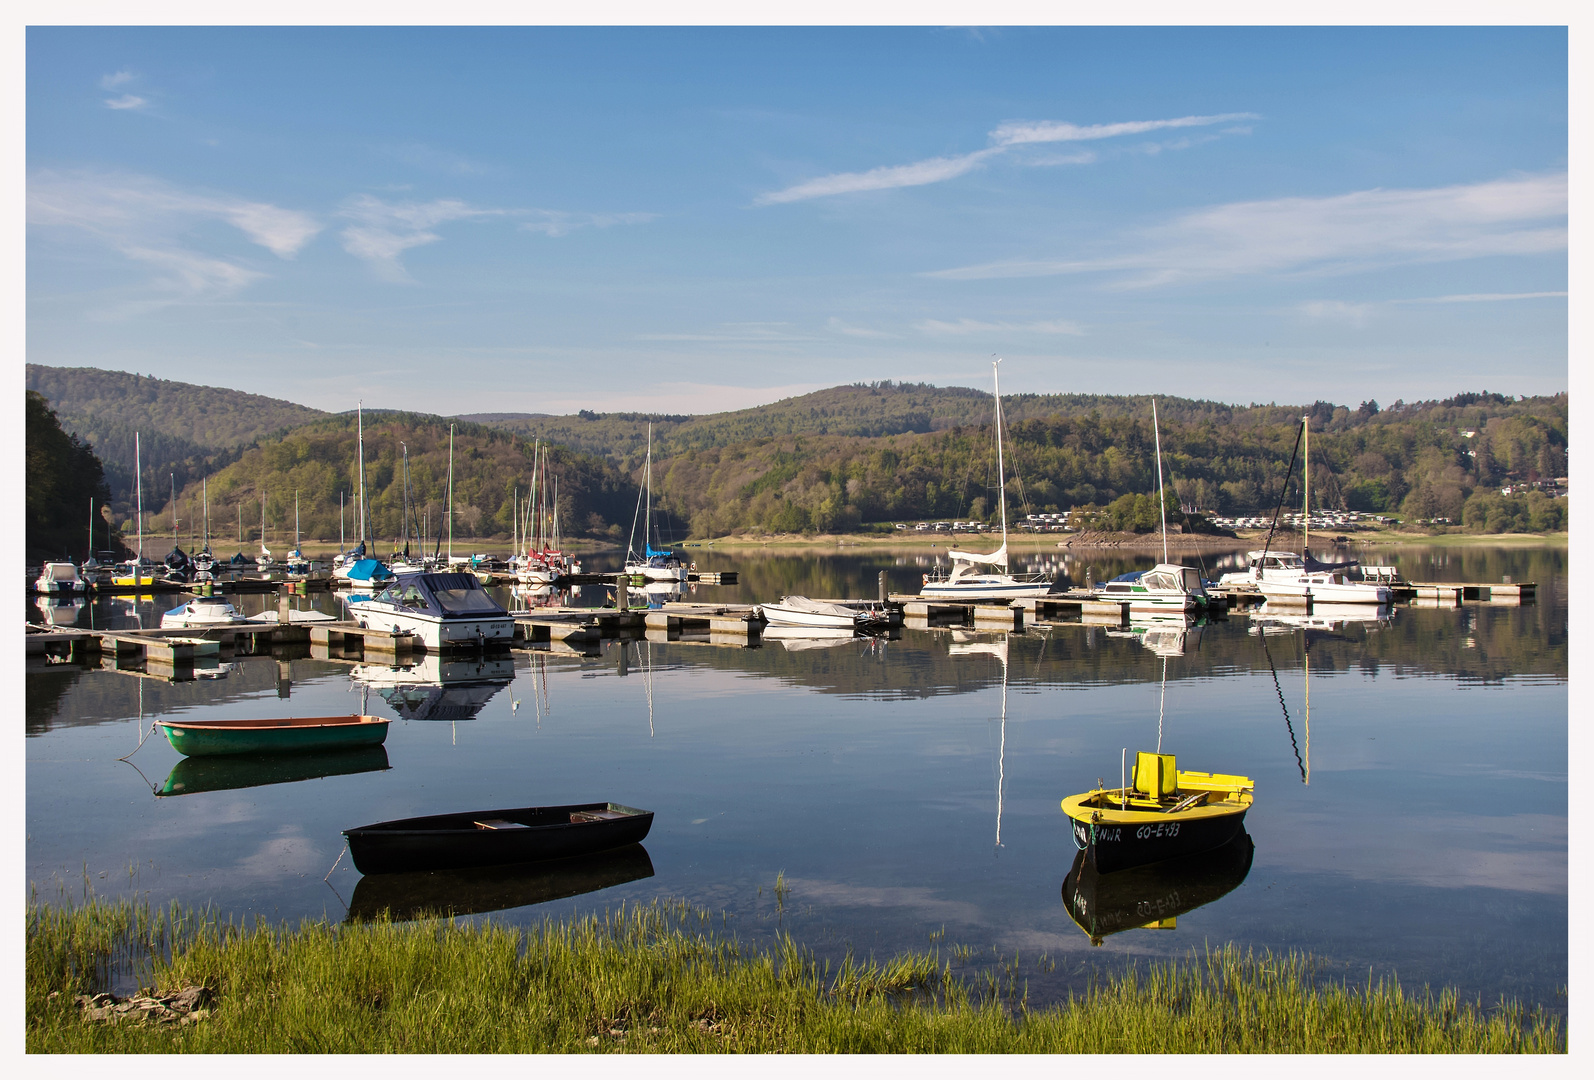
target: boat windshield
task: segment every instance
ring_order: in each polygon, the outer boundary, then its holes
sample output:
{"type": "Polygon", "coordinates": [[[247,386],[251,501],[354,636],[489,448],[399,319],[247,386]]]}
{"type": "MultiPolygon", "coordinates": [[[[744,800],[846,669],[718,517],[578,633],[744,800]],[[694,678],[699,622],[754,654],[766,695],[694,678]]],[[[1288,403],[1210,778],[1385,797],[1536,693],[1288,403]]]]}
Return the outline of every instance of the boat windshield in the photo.
{"type": "Polygon", "coordinates": [[[1191,593],[1200,593],[1204,591],[1199,575],[1195,569],[1186,567],[1181,572],[1181,579],[1184,590],[1191,593]]]}
{"type": "Polygon", "coordinates": [[[1166,572],[1155,571],[1146,573],[1141,579],[1141,583],[1149,590],[1162,590],[1177,591],[1180,587],[1173,575],[1166,572]]]}
{"type": "Polygon", "coordinates": [[[445,613],[454,614],[499,613],[503,610],[484,589],[457,588],[459,589],[437,589],[433,591],[433,597],[445,613]]]}

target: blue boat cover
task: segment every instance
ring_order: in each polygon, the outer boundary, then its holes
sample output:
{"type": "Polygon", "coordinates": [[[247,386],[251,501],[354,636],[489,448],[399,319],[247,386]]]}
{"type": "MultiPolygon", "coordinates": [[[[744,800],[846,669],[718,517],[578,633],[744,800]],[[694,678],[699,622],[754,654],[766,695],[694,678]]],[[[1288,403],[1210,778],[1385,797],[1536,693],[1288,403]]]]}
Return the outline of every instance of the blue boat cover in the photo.
{"type": "Polygon", "coordinates": [[[1110,580],[1116,582],[1134,582],[1139,580],[1146,571],[1134,571],[1123,574],[1116,577],[1110,580]]]}
{"type": "Polygon", "coordinates": [[[355,562],[349,569],[349,580],[367,581],[374,580],[386,580],[392,576],[391,571],[378,559],[363,559],[355,562]]]}

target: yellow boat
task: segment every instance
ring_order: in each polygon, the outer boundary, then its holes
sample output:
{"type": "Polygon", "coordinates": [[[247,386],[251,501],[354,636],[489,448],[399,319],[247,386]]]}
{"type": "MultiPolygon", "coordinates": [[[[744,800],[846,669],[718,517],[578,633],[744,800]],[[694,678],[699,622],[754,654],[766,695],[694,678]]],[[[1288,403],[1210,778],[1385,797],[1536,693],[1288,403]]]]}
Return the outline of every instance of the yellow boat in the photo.
{"type": "Polygon", "coordinates": [[[1241,830],[1244,817],[1255,797],[1250,777],[1176,769],[1175,755],[1138,752],[1131,784],[1118,789],[1101,788],[1062,799],[1061,809],[1070,818],[1075,844],[1102,874],[1213,849],[1230,842],[1241,830]]]}

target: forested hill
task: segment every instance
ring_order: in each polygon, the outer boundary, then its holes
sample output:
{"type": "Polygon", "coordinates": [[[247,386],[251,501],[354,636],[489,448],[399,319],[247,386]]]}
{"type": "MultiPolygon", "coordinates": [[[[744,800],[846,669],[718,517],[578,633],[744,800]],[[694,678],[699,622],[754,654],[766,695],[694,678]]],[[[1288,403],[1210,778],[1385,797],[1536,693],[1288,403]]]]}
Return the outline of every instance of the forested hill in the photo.
{"type": "MultiPolygon", "coordinates": [[[[898,520],[989,517],[996,506],[991,394],[979,389],[884,382],[837,387],[751,409],[701,416],[582,412],[570,417],[481,413],[460,417],[456,508],[471,531],[508,533],[515,487],[529,484],[532,437],[556,447],[566,532],[604,535],[631,522],[649,422],[654,423],[654,505],[697,536],[742,530],[838,531],[898,520]]],[[[1271,510],[1279,498],[1303,414],[1312,417],[1312,487],[1316,504],[1420,518],[1445,517],[1494,530],[1562,528],[1566,503],[1538,493],[1503,504],[1500,488],[1567,475],[1568,395],[1519,399],[1491,393],[1419,402],[1243,406],[1170,397],[1156,399],[1168,487],[1185,506],[1225,514],[1271,510]]],[[[67,431],[95,444],[125,516],[134,429],[145,435],[145,508],[165,506],[172,472],[187,504],[197,505],[200,479],[211,474],[212,521],[256,521],[260,490],[269,492],[271,521],[291,525],[292,491],[299,488],[306,536],[336,537],[337,494],[354,486],[353,415],[329,414],[269,398],[109,372],[28,367],[29,384],[51,394],[67,431]]],[[[1003,399],[1010,503],[1018,513],[1115,504],[1156,490],[1150,397],[1019,393],[1003,399]]],[[[409,442],[417,498],[441,505],[447,417],[368,410],[368,479],[380,537],[394,533],[403,491],[393,473],[400,440],[409,442]]],[[[1150,503],[1120,506],[1117,524],[1139,526],[1157,515],[1150,503]]]]}
{"type": "MultiPolygon", "coordinates": [[[[27,364],[26,387],[46,397],[65,430],[92,446],[105,468],[106,478],[119,501],[126,498],[133,482],[134,432],[139,434],[147,485],[153,476],[165,481],[173,472],[180,487],[207,469],[234,458],[238,449],[265,437],[328,415],[321,411],[283,400],[212,386],[197,385],[134,374],[90,368],[66,368],[27,364]]],[[[146,491],[151,506],[158,493],[146,491]]]]}
{"type": "MultiPolygon", "coordinates": [[[[244,450],[237,460],[211,474],[204,486],[197,479],[178,491],[177,508],[184,546],[203,518],[207,487],[212,543],[217,552],[234,548],[240,531],[247,547],[259,544],[263,495],[272,551],[285,551],[294,536],[296,496],[300,531],[304,538],[333,540],[356,535],[355,493],[359,490],[356,417],[339,413],[244,450]]],[[[385,411],[364,417],[364,476],[376,549],[385,555],[404,530],[406,452],[408,460],[410,506],[434,538],[445,533],[450,455],[450,420],[434,416],[385,411]]],[[[533,445],[517,436],[470,422],[453,424],[454,548],[483,536],[513,532],[516,502],[524,503],[532,479],[533,445]]],[[[549,497],[555,480],[563,535],[593,535],[624,541],[637,505],[637,487],[606,461],[555,446],[549,450],[549,497]]],[[[172,529],[168,491],[146,500],[146,530],[157,536],[172,529]]]]}

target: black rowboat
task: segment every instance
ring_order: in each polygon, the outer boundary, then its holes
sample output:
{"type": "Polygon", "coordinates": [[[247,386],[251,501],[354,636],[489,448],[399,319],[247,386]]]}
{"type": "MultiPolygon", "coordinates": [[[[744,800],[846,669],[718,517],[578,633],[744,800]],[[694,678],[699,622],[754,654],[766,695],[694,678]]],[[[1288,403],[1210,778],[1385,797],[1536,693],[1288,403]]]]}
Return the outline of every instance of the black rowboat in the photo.
{"type": "Polygon", "coordinates": [[[366,875],[463,868],[560,859],[614,849],[644,840],[651,826],[654,813],[613,803],[590,803],[558,806],[484,810],[393,820],[344,831],[356,869],[366,875]]]}
{"type": "Polygon", "coordinates": [[[655,872],[645,848],[637,844],[606,852],[556,861],[448,870],[382,874],[360,878],[349,904],[348,921],[403,920],[490,912],[549,902],[652,877],[655,872]]]}

